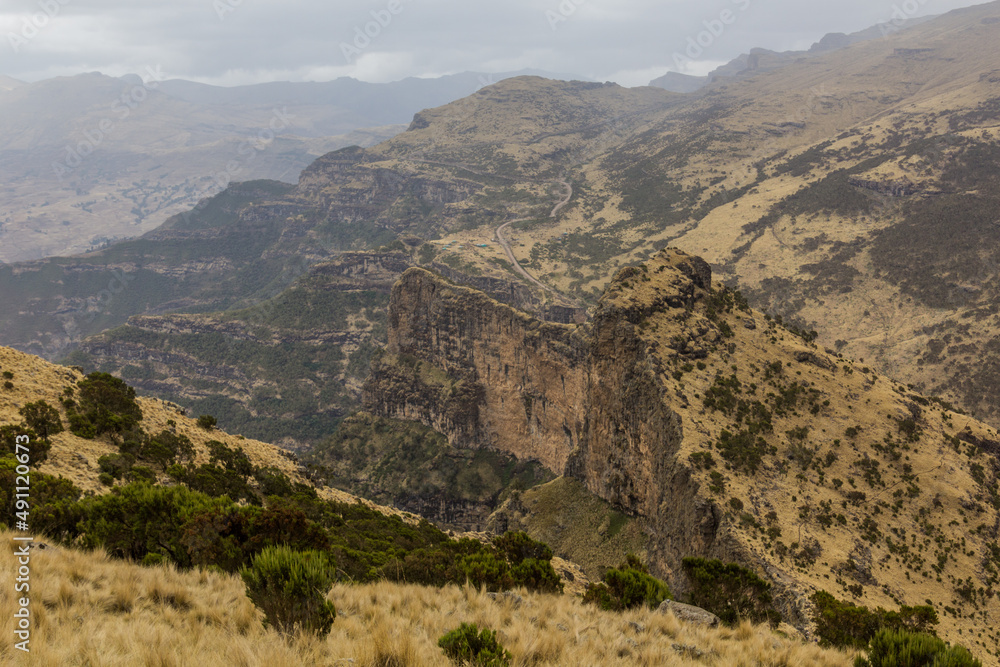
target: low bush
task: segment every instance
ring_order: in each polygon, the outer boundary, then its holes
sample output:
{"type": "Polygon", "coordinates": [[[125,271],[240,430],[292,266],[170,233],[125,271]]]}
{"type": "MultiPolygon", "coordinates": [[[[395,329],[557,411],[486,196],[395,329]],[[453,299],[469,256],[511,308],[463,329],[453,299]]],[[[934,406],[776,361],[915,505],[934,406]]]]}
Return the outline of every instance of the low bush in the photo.
{"type": "Polygon", "coordinates": [[[453,630],[444,635],[439,639],[438,644],[443,650],[444,654],[455,664],[476,667],[506,667],[511,665],[513,658],[509,651],[505,650],[497,639],[495,632],[488,629],[480,629],[477,625],[473,624],[462,623],[460,627],[453,630]]]}
{"type": "Polygon", "coordinates": [[[673,599],[667,584],[649,574],[647,569],[636,556],[629,554],[619,568],[609,569],[602,578],[602,582],[590,585],[585,593],[584,602],[594,604],[603,609],[611,611],[622,611],[634,608],[644,604],[651,608],[655,608],[665,600],[673,599]]]}
{"type": "Polygon", "coordinates": [[[267,547],[253,558],[251,565],[240,570],[249,599],[265,614],[265,625],[274,627],[284,633],[290,634],[298,630],[312,632],[321,636],[329,633],[336,615],[335,606],[325,597],[332,585],[333,566],[326,554],[316,551],[297,552],[285,546],[267,547]]]}

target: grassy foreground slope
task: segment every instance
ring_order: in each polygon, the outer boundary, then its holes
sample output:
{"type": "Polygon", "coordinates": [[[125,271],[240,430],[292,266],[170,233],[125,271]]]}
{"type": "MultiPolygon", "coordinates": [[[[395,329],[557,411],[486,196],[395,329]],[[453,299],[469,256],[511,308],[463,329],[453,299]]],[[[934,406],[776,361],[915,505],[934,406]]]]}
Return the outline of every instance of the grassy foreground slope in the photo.
{"type": "MultiPolygon", "coordinates": [[[[18,655],[13,646],[14,599],[5,595],[0,602],[0,661],[33,667],[44,665],[242,665],[248,667],[279,665],[429,665],[447,664],[436,639],[465,621],[496,629],[518,665],[698,665],[803,665],[835,667],[851,665],[851,655],[775,635],[766,627],[745,623],[733,629],[710,629],[682,623],[672,616],[643,608],[623,613],[606,612],[567,596],[539,595],[520,591],[522,602],[492,600],[487,594],[468,587],[433,588],[384,582],[358,586],[337,583],[328,594],[339,612],[330,635],[322,639],[300,634],[286,639],[276,631],[263,629],[259,613],[247,598],[240,577],[204,571],[179,571],[171,566],[144,567],[108,558],[104,553],[52,547],[31,553],[34,624],[30,655],[18,655]]],[[[16,566],[9,532],[3,530],[0,571],[11,574],[16,566]]]]}

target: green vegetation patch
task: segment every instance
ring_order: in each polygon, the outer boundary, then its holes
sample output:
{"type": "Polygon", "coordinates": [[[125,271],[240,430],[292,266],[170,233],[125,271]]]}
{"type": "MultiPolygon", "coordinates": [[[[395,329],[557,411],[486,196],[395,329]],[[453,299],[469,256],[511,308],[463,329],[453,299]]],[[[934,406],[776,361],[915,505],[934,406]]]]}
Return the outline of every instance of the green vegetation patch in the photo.
{"type": "Polygon", "coordinates": [[[528,489],[552,480],[555,476],[536,461],[521,461],[498,451],[482,449],[454,449],[444,436],[421,424],[383,418],[361,413],[345,419],[331,438],[315,447],[307,459],[317,466],[317,472],[331,485],[361,496],[415,511],[418,505],[427,509],[444,504],[482,503],[494,508],[510,491],[528,489]]]}

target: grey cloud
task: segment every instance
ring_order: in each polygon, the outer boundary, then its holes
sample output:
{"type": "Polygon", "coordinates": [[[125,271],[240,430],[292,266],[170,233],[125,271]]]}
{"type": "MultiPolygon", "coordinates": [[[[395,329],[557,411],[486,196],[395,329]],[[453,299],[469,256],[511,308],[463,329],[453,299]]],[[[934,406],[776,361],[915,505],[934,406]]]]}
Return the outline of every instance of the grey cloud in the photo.
{"type": "Polygon", "coordinates": [[[116,75],[157,63],[172,77],[224,83],[248,83],[281,78],[295,80],[351,75],[371,81],[473,70],[506,70],[527,67],[577,74],[600,80],[633,72],[673,68],[673,53],[683,51],[689,39],[714,26],[725,10],[735,17],[699,56],[702,63],[725,61],[755,46],[781,50],[805,46],[829,32],[853,32],[890,18],[906,1],[918,10],[913,15],[937,14],[971,4],[968,0],[854,0],[811,2],[788,0],[681,0],[655,2],[647,0],[512,0],[507,2],[465,3],[425,0],[325,1],[317,0],[174,0],[155,4],[121,0],[7,0],[0,11],[0,73],[24,80],[96,70],[116,75]],[[40,3],[61,8],[16,54],[9,43],[11,34],[18,35],[25,18],[42,12],[40,3]],[[357,29],[377,34],[353,58],[345,58],[341,44],[353,45],[357,29]]]}

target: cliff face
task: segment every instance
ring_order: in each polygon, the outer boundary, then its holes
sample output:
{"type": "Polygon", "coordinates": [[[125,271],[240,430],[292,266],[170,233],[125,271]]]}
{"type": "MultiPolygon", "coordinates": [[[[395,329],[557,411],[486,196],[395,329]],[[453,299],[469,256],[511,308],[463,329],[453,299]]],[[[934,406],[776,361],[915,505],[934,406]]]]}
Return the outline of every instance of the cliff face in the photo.
{"type": "Polygon", "coordinates": [[[394,287],[390,301],[388,353],[373,364],[373,371],[364,389],[363,400],[369,408],[385,416],[418,420],[446,434],[454,447],[490,447],[524,459],[537,459],[551,471],[563,471],[572,450],[578,445],[584,424],[581,418],[584,397],[586,345],[573,327],[540,321],[473,290],[449,284],[426,270],[410,269],[394,287]]]}
{"type": "Polygon", "coordinates": [[[997,597],[975,592],[993,590],[1000,580],[1000,556],[995,549],[1000,516],[1000,438],[991,428],[828,351],[749,308],[739,294],[712,285],[708,264],[673,249],[655,254],[645,265],[620,270],[600,300],[588,325],[545,324],[468,288],[457,287],[419,268],[407,271],[391,292],[388,353],[376,360],[364,390],[365,405],[378,414],[420,421],[444,433],[454,447],[491,448],[540,462],[555,474],[576,478],[591,493],[638,519],[647,534],[646,559],[683,595],[682,558],[700,556],[744,564],[771,581],[776,605],[787,621],[809,633],[812,591],[823,590],[864,605],[890,608],[932,600],[965,600],[958,610],[945,606],[938,634],[957,640],[1000,607],[997,597]]]}
{"type": "MultiPolygon", "coordinates": [[[[452,447],[496,449],[522,459],[536,459],[555,474],[576,477],[593,494],[634,515],[649,518],[660,538],[650,553],[664,572],[679,570],[681,557],[694,552],[723,556],[733,553],[732,545],[715,544],[720,519],[717,507],[698,498],[698,485],[685,462],[677,461],[685,430],[660,377],[664,366],[638,331],[649,314],[671,308],[686,310],[705,297],[711,284],[710,269],[704,261],[677,253],[666,256],[672,282],[651,301],[604,298],[590,325],[576,326],[544,323],[471,289],[455,286],[424,270],[410,269],[394,287],[390,300],[387,354],[376,360],[362,394],[365,407],[380,415],[422,422],[447,436],[452,447]]],[[[677,353],[692,359],[704,357],[721,335],[706,318],[698,318],[673,340],[677,353]]],[[[637,270],[628,268],[615,279],[621,285],[637,270]]]]}

